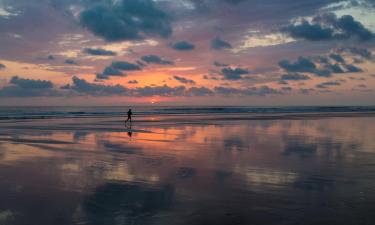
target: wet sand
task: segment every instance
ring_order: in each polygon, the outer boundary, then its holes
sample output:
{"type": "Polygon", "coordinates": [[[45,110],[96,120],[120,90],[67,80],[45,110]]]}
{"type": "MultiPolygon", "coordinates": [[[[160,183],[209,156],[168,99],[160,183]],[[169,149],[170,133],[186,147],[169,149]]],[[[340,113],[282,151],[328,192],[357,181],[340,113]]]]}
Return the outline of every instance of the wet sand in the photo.
{"type": "Polygon", "coordinates": [[[244,114],[226,115],[185,115],[147,116],[137,117],[130,129],[125,128],[122,117],[76,118],[27,120],[0,120],[0,224],[32,225],[51,224],[159,224],[188,225],[290,224],[375,224],[375,116],[370,113],[345,113],[311,114],[251,115],[244,114]]]}

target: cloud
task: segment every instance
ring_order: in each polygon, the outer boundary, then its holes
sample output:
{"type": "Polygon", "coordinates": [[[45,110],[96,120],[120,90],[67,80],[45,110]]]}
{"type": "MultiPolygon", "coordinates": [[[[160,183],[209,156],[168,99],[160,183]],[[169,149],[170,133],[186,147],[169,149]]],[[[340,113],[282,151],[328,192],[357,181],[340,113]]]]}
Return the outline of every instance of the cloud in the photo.
{"type": "Polygon", "coordinates": [[[28,89],[46,89],[53,88],[53,84],[51,81],[43,80],[39,80],[27,79],[21,78],[17,76],[13,76],[10,81],[10,85],[11,84],[15,85],[21,88],[28,89]]]}
{"type": "Polygon", "coordinates": [[[47,58],[49,60],[54,60],[56,58],[52,55],[48,55],[47,58]]]}
{"type": "Polygon", "coordinates": [[[53,89],[54,86],[52,82],[50,81],[45,80],[27,79],[16,76],[13,76],[9,82],[9,86],[7,86],[0,88],[0,97],[26,97],[49,96],[56,96],[60,93],[58,93],[53,89]]]}
{"type": "Polygon", "coordinates": [[[334,73],[344,73],[344,71],[340,66],[339,64],[329,64],[329,63],[324,66],[329,70],[334,73]]]}
{"type": "Polygon", "coordinates": [[[330,81],[328,82],[324,82],[316,85],[317,88],[323,89],[327,88],[331,86],[337,86],[341,85],[341,83],[337,81],[330,81]]]}
{"type": "Polygon", "coordinates": [[[174,79],[184,84],[195,84],[195,81],[193,80],[187,79],[183,77],[178,76],[174,76],[174,79]]]}
{"type": "Polygon", "coordinates": [[[287,73],[289,74],[285,74],[281,76],[281,79],[285,81],[293,81],[306,80],[310,80],[310,77],[306,75],[297,73],[287,73]]]}
{"type": "Polygon", "coordinates": [[[292,63],[287,60],[282,60],[278,62],[279,66],[285,70],[287,72],[307,72],[315,74],[317,76],[323,77],[327,77],[331,76],[331,74],[329,70],[324,70],[318,69],[315,63],[311,60],[307,58],[303,57],[299,57],[297,61],[293,63],[292,63]]]}
{"type": "Polygon", "coordinates": [[[79,18],[80,24],[97,36],[101,37],[108,41],[136,40],[140,40],[146,37],[160,37],[165,38],[169,37],[172,33],[171,18],[167,13],[157,7],[154,1],[150,0],[120,0],[116,1],[100,1],[96,4],[94,3],[80,13],[79,18]]]}
{"type": "Polygon", "coordinates": [[[347,72],[351,73],[355,73],[362,72],[364,71],[362,69],[351,64],[344,64],[344,66],[347,70],[347,72]]]}
{"type": "Polygon", "coordinates": [[[112,76],[116,76],[123,77],[127,75],[125,74],[121,71],[111,66],[107,66],[103,71],[103,72],[96,75],[96,78],[100,80],[101,79],[109,79],[111,75],[112,76]]]}
{"type": "Polygon", "coordinates": [[[217,50],[228,49],[232,48],[231,44],[226,41],[223,40],[218,37],[214,38],[211,42],[211,46],[212,48],[217,50]]]}
{"type": "Polygon", "coordinates": [[[340,55],[338,54],[332,53],[328,56],[333,59],[337,62],[341,63],[345,63],[345,62],[344,58],[340,55]]]}
{"type": "Polygon", "coordinates": [[[185,91],[186,89],[184,86],[170,87],[166,85],[162,85],[164,86],[149,86],[138,88],[136,88],[133,94],[136,96],[148,97],[153,96],[173,97],[176,96],[184,96],[185,91]]]}
{"type": "Polygon", "coordinates": [[[77,65],[77,62],[71,59],[66,59],[65,62],[66,64],[73,65],[77,65]]]}
{"type": "Polygon", "coordinates": [[[179,41],[181,42],[177,42],[171,45],[172,48],[176,50],[183,51],[189,51],[194,49],[195,47],[196,46],[192,43],[185,41],[179,41]]]}
{"type": "Polygon", "coordinates": [[[189,96],[213,96],[215,94],[211,89],[204,87],[193,87],[189,88],[186,92],[186,95],[189,96]]]}
{"type": "Polygon", "coordinates": [[[69,84],[62,87],[62,89],[68,90],[72,90],[80,94],[98,96],[102,96],[121,95],[126,95],[129,93],[129,89],[126,88],[120,85],[107,85],[90,83],[83,79],[77,78],[79,77],[74,76],[72,79],[73,84],[69,84]]]}
{"type": "Polygon", "coordinates": [[[248,73],[250,72],[246,69],[240,68],[235,68],[233,69],[229,67],[228,67],[221,69],[221,73],[224,77],[224,79],[231,80],[239,80],[243,78],[242,75],[250,74],[248,73]]]}
{"type": "Polygon", "coordinates": [[[292,63],[287,60],[282,60],[278,63],[280,67],[289,72],[311,72],[316,70],[316,66],[314,62],[313,63],[310,59],[303,57],[299,57],[297,61],[294,63],[292,63]]]}
{"type": "Polygon", "coordinates": [[[166,65],[173,65],[174,63],[172,61],[164,59],[158,56],[154,55],[145,55],[147,56],[143,56],[141,59],[145,62],[149,64],[153,64],[166,65]]]}
{"type": "Polygon", "coordinates": [[[217,67],[225,67],[230,66],[228,64],[217,62],[219,61],[214,61],[213,65],[217,67]]]}
{"type": "Polygon", "coordinates": [[[370,60],[374,58],[372,54],[372,52],[367,49],[354,47],[348,47],[344,48],[338,49],[339,52],[348,52],[354,55],[359,56],[365,59],[370,60]]]}
{"type": "Polygon", "coordinates": [[[304,39],[312,41],[332,40],[339,39],[346,39],[354,37],[362,41],[367,41],[371,39],[375,36],[372,32],[363,26],[360,22],[355,20],[351,15],[345,15],[339,18],[335,14],[331,13],[327,13],[312,18],[311,22],[306,20],[302,20],[302,22],[298,23],[291,24],[281,29],[281,32],[285,33],[296,39],[304,39]]]}
{"type": "Polygon", "coordinates": [[[138,81],[136,80],[132,80],[128,81],[128,84],[138,84],[138,81]]]}
{"type": "Polygon", "coordinates": [[[137,71],[142,70],[142,69],[139,65],[131,63],[124,61],[116,61],[112,63],[111,67],[119,70],[130,71],[137,71]]]}
{"type": "Polygon", "coordinates": [[[218,94],[228,96],[226,95],[243,96],[263,96],[275,94],[281,94],[283,93],[278,90],[274,89],[264,85],[258,88],[259,87],[254,87],[243,89],[231,88],[220,86],[214,88],[215,92],[218,94]]]}
{"type": "Polygon", "coordinates": [[[103,49],[99,48],[94,49],[92,48],[86,48],[82,51],[85,53],[90,55],[101,56],[116,56],[117,54],[116,52],[103,49]]]}
{"type": "Polygon", "coordinates": [[[6,66],[5,65],[0,63],[0,70],[2,70],[6,68],[6,66]]]}

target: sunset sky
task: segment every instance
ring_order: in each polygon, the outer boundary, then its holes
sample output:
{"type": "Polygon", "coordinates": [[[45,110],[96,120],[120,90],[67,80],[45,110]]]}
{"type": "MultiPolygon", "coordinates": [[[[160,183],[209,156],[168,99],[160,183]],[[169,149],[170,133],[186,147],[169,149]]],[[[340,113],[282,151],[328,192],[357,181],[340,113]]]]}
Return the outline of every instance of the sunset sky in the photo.
{"type": "Polygon", "coordinates": [[[179,104],[184,105],[375,105],[375,0],[195,0],[0,0],[0,105],[146,105],[150,104],[169,105],[179,104]]]}

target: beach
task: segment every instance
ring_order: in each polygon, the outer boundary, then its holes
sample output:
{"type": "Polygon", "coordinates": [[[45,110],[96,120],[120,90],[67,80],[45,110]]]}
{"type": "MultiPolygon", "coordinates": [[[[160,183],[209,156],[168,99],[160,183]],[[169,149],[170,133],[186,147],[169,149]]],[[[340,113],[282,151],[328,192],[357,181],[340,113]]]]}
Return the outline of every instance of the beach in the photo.
{"type": "Polygon", "coordinates": [[[200,110],[189,113],[147,113],[139,114],[135,111],[131,127],[124,124],[123,109],[117,113],[89,114],[82,113],[64,114],[39,114],[4,116],[0,121],[0,224],[34,225],[51,224],[143,224],[203,225],[294,224],[375,224],[375,112],[368,110],[328,110],[322,113],[312,110],[267,112],[231,112],[215,109],[219,113],[210,113],[200,110]]]}

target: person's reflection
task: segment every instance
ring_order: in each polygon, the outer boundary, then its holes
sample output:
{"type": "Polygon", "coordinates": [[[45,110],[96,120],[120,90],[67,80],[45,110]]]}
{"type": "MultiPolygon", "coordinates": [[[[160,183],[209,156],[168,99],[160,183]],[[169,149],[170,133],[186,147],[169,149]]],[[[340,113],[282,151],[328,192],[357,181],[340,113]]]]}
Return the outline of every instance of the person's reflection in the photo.
{"type": "Polygon", "coordinates": [[[131,125],[127,128],[128,130],[128,132],[127,133],[130,138],[132,137],[132,125],[130,124],[131,125]]]}

